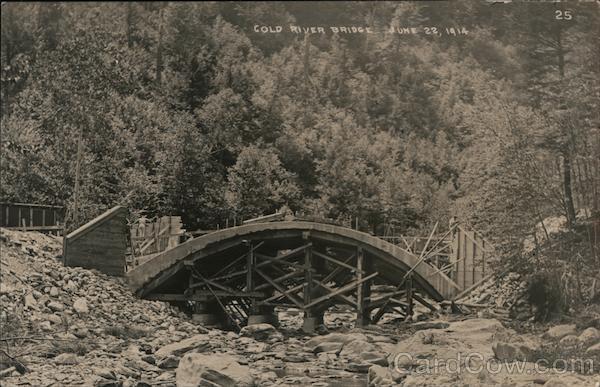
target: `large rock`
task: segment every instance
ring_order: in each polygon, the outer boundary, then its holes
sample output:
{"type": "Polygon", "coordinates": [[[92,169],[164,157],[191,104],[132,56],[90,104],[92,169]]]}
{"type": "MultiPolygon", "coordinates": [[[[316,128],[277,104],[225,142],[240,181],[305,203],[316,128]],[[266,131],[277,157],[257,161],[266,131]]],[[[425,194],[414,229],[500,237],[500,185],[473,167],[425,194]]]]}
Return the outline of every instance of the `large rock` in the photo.
{"type": "Polygon", "coordinates": [[[357,340],[367,342],[368,340],[367,336],[361,333],[350,333],[346,334],[340,333],[333,333],[325,335],[316,336],[307,341],[305,344],[306,347],[311,349],[322,343],[329,342],[335,342],[345,344],[357,340]]]}
{"type": "Polygon", "coordinates": [[[600,343],[598,343],[590,347],[586,350],[586,354],[589,355],[593,356],[596,355],[600,355],[600,343]]]}
{"type": "Polygon", "coordinates": [[[423,322],[418,322],[410,325],[411,328],[415,330],[434,329],[444,329],[449,327],[450,325],[449,323],[440,321],[425,321],[423,322]]]}
{"type": "Polygon", "coordinates": [[[329,353],[333,353],[337,354],[341,351],[344,344],[339,342],[324,342],[319,344],[315,347],[312,350],[313,353],[320,353],[324,352],[329,353]]]}
{"type": "Polygon", "coordinates": [[[549,339],[558,340],[568,335],[576,335],[576,324],[561,324],[563,325],[558,325],[550,328],[543,336],[549,339]]]}
{"type": "Polygon", "coordinates": [[[205,349],[209,347],[209,342],[210,338],[204,334],[199,334],[175,343],[168,344],[160,348],[154,353],[157,358],[165,358],[169,356],[180,356],[190,351],[194,350],[205,349]]]}
{"type": "Polygon", "coordinates": [[[51,310],[55,312],[60,312],[64,311],[65,307],[63,303],[61,302],[53,301],[49,303],[48,303],[47,307],[51,310]]]}
{"type": "Polygon", "coordinates": [[[401,341],[392,348],[384,350],[392,354],[391,359],[398,355],[406,355],[414,360],[434,358],[442,360],[451,359],[456,359],[459,355],[464,356],[470,353],[479,353],[485,358],[493,358],[492,345],[495,337],[505,335],[507,331],[497,319],[478,319],[451,322],[449,327],[444,329],[430,329],[418,331],[406,339],[401,341]]]}
{"type": "Polygon", "coordinates": [[[64,353],[60,354],[54,358],[54,363],[60,365],[73,365],[78,364],[82,361],[81,360],[76,354],[70,353],[64,353]]]}
{"type": "Polygon", "coordinates": [[[516,361],[535,361],[535,353],[540,347],[540,342],[533,337],[523,336],[518,336],[508,342],[500,341],[496,341],[492,344],[492,348],[495,358],[499,360],[511,362],[516,361]]]}
{"type": "Polygon", "coordinates": [[[73,306],[73,308],[77,313],[82,314],[86,314],[90,311],[89,310],[86,299],[84,298],[78,298],[74,301],[73,306]]]}
{"type": "Polygon", "coordinates": [[[590,327],[586,329],[578,336],[578,342],[583,346],[589,346],[594,344],[600,341],[600,331],[594,327],[590,327]]]}
{"type": "Polygon", "coordinates": [[[574,335],[567,335],[560,339],[559,344],[564,348],[572,348],[577,347],[578,343],[578,336],[574,335]]]}
{"type": "Polygon", "coordinates": [[[27,294],[24,299],[24,302],[25,306],[31,309],[37,309],[37,303],[33,294],[27,294]]]}
{"type": "Polygon", "coordinates": [[[223,387],[250,387],[254,385],[254,379],[250,372],[250,368],[239,364],[234,357],[224,354],[214,354],[208,355],[196,353],[188,353],[182,358],[176,371],[176,380],[177,386],[182,387],[216,386],[223,387]]]}
{"type": "Polygon", "coordinates": [[[251,337],[257,340],[262,341],[275,341],[282,340],[283,336],[275,327],[270,324],[264,323],[260,323],[246,326],[241,329],[240,335],[246,337],[251,337]]]}
{"type": "Polygon", "coordinates": [[[354,340],[354,341],[344,344],[339,356],[352,358],[355,357],[359,357],[362,352],[374,352],[379,349],[374,345],[365,341],[359,340],[354,340]]]}
{"type": "Polygon", "coordinates": [[[589,377],[585,377],[581,375],[571,374],[565,374],[550,378],[543,386],[546,387],[584,387],[593,385],[591,380],[589,380],[589,377]]]}

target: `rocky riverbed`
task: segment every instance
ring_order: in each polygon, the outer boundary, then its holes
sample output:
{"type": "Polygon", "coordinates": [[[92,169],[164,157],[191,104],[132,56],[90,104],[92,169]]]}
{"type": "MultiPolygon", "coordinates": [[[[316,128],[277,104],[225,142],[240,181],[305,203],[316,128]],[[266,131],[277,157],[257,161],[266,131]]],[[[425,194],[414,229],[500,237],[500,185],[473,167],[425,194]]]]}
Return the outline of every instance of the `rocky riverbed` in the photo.
{"type": "Polygon", "coordinates": [[[285,386],[341,386],[504,385],[591,386],[600,381],[600,318],[590,317],[574,323],[551,326],[539,326],[527,332],[513,330],[496,319],[438,313],[430,315],[427,320],[413,323],[389,323],[362,329],[353,329],[351,312],[333,311],[325,317],[329,330],[318,335],[300,333],[301,314],[290,309],[280,313],[281,326],[277,329],[267,324],[246,327],[239,333],[204,328],[192,322],[185,314],[163,302],[138,300],[121,280],[86,269],[63,267],[60,261],[61,239],[40,234],[1,230],[0,318],[0,381],[3,386],[285,386]],[[558,359],[589,359],[587,364],[554,364],[558,359]],[[540,358],[548,361],[540,365],[540,358]],[[508,368],[515,364],[522,368],[508,368]]]}

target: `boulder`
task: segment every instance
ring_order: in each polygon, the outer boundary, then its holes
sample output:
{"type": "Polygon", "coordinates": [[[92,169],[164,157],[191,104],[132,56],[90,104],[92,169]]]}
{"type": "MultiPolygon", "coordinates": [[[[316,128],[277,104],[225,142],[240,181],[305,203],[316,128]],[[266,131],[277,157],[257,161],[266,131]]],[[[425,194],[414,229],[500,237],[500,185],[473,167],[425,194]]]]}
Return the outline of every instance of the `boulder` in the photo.
{"type": "Polygon", "coordinates": [[[55,324],[60,324],[63,322],[61,317],[57,315],[53,314],[48,314],[43,316],[46,320],[51,322],[55,324]]]}
{"type": "Polygon", "coordinates": [[[387,367],[383,367],[378,365],[374,365],[369,368],[368,373],[368,386],[380,386],[393,384],[391,373],[387,367]]]}
{"type": "Polygon", "coordinates": [[[309,348],[314,348],[318,345],[325,342],[336,342],[345,344],[357,340],[368,342],[368,337],[361,333],[351,333],[347,334],[339,333],[332,333],[326,335],[316,336],[312,338],[305,343],[305,346],[309,348]]]}
{"type": "Polygon", "coordinates": [[[48,303],[47,307],[51,310],[55,312],[60,312],[64,311],[65,307],[63,303],[61,302],[53,301],[49,303],[48,303]]]}
{"type": "Polygon", "coordinates": [[[386,354],[379,352],[374,351],[372,352],[362,352],[360,355],[360,359],[369,363],[383,366],[387,366],[388,364],[387,358],[386,354]]]}
{"type": "Polygon", "coordinates": [[[37,303],[34,296],[30,293],[31,294],[27,294],[24,299],[24,303],[27,308],[33,309],[37,309],[37,303]]]}
{"type": "Polygon", "coordinates": [[[558,325],[550,328],[544,335],[544,337],[549,339],[558,340],[568,335],[576,335],[576,324],[561,324],[563,325],[558,325]]]}
{"type": "Polygon", "coordinates": [[[546,383],[542,385],[545,387],[583,387],[592,385],[590,380],[585,377],[580,375],[570,374],[558,375],[560,376],[553,377],[546,381],[546,383]]]}
{"type": "Polygon", "coordinates": [[[1,283],[0,284],[0,295],[9,294],[7,295],[13,294],[16,290],[17,289],[13,286],[9,284],[3,282],[1,283]]]}
{"type": "Polygon", "coordinates": [[[345,357],[359,357],[362,352],[374,352],[379,349],[374,345],[365,341],[359,340],[355,340],[344,344],[341,351],[339,355],[345,357]]]}
{"type": "Polygon", "coordinates": [[[561,346],[569,348],[572,348],[577,346],[579,342],[578,340],[578,336],[574,335],[569,335],[562,337],[559,342],[561,346]]]}
{"type": "Polygon", "coordinates": [[[451,325],[447,322],[425,321],[424,322],[420,322],[412,324],[409,326],[415,330],[436,329],[445,329],[447,328],[451,325]]]}
{"type": "Polygon", "coordinates": [[[62,353],[54,358],[54,363],[60,365],[74,365],[79,363],[80,362],[80,358],[76,354],[70,353],[62,353]]]}
{"type": "Polygon", "coordinates": [[[596,355],[600,355],[600,342],[598,343],[593,345],[586,350],[586,354],[589,355],[593,356],[596,355]]]}
{"type": "Polygon", "coordinates": [[[82,314],[86,314],[90,311],[89,310],[86,299],[84,298],[78,298],[74,301],[73,306],[73,308],[77,313],[82,314]]]}
{"type": "Polygon", "coordinates": [[[578,336],[578,342],[583,346],[589,346],[594,344],[600,341],[600,331],[594,327],[590,327],[586,329],[578,336]]]}
{"type": "Polygon", "coordinates": [[[262,341],[273,340],[277,341],[283,338],[282,333],[278,332],[276,328],[270,324],[264,323],[254,324],[243,327],[240,332],[240,335],[246,337],[251,337],[257,340],[262,341]]]}
{"type": "Polygon", "coordinates": [[[499,341],[493,343],[492,348],[495,358],[502,361],[514,362],[515,361],[529,361],[533,360],[533,355],[534,349],[529,346],[525,344],[514,343],[504,342],[499,341]]]}
{"type": "Polygon", "coordinates": [[[162,369],[175,369],[179,365],[180,359],[178,356],[170,355],[158,362],[157,366],[162,369]]]}
{"type": "Polygon", "coordinates": [[[239,364],[234,357],[224,354],[214,354],[208,355],[196,353],[188,353],[182,358],[176,371],[176,382],[179,387],[213,386],[230,387],[249,387],[254,385],[254,379],[250,372],[250,368],[239,364]]]}
{"type": "Polygon", "coordinates": [[[319,344],[315,347],[312,350],[313,353],[320,353],[324,352],[329,353],[333,353],[337,354],[341,351],[344,344],[339,342],[324,342],[319,344]]]}
{"type": "Polygon", "coordinates": [[[172,355],[175,356],[180,356],[188,352],[193,350],[204,349],[208,348],[209,344],[209,337],[204,334],[199,334],[184,340],[166,345],[160,348],[154,353],[157,358],[165,358],[172,355]]]}
{"type": "Polygon", "coordinates": [[[358,373],[368,373],[369,370],[372,365],[371,363],[361,362],[350,362],[346,365],[345,369],[346,371],[358,373]]]}

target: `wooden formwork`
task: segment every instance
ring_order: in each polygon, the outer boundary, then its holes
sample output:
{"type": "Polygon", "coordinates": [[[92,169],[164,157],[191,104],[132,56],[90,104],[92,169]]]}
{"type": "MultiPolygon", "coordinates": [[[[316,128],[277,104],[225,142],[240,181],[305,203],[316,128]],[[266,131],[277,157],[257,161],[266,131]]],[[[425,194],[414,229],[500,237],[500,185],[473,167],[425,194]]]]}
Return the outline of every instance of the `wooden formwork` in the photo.
{"type": "Polygon", "coordinates": [[[476,283],[480,282],[486,275],[490,273],[490,262],[493,258],[493,246],[484,238],[475,231],[468,229],[461,225],[456,225],[453,230],[452,241],[451,269],[449,273],[450,277],[464,290],[476,283]]]}
{"type": "Polygon", "coordinates": [[[182,227],[181,216],[164,216],[159,218],[151,219],[142,218],[137,220],[130,228],[132,255],[135,257],[140,257],[152,255],[176,247],[180,242],[181,237],[186,232],[182,227]]]}

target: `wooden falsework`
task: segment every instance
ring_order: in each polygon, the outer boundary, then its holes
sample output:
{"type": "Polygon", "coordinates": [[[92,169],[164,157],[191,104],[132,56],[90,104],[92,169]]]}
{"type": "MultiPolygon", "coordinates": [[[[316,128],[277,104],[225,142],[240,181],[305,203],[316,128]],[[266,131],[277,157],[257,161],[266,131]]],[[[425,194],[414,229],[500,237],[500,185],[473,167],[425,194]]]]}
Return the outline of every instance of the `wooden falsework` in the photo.
{"type": "Polygon", "coordinates": [[[223,309],[233,314],[237,322],[244,322],[244,317],[269,314],[273,306],[292,307],[303,310],[307,325],[318,324],[324,311],[333,305],[350,305],[356,312],[356,326],[362,326],[378,321],[383,313],[397,310],[404,316],[411,316],[414,302],[418,302],[433,310],[437,308],[428,299],[440,302],[448,288],[443,282],[446,277],[434,272],[438,269],[427,262],[431,252],[436,252],[441,242],[429,236],[419,257],[387,242],[359,232],[330,225],[288,221],[250,224],[223,230],[193,239],[160,254],[146,264],[132,269],[136,279],[146,279],[138,294],[145,297],[176,302],[187,301],[194,303],[208,302],[217,298],[223,309]],[[385,291],[371,294],[371,284],[375,281],[385,291]],[[436,282],[427,280],[435,274],[436,282]],[[378,313],[371,319],[373,309],[378,313]]]}
{"type": "Polygon", "coordinates": [[[125,272],[125,260],[126,242],[128,229],[126,224],[127,208],[116,206],[67,235],[63,242],[63,263],[67,266],[78,266],[90,269],[95,269],[110,275],[122,276],[125,272]]]}
{"type": "Polygon", "coordinates": [[[364,282],[370,280],[378,275],[377,271],[363,278],[359,281],[357,280],[343,286],[330,293],[316,299],[309,303],[304,306],[306,310],[307,309],[319,304],[324,301],[328,300],[337,295],[345,293],[355,289],[356,287],[364,282]]]}

